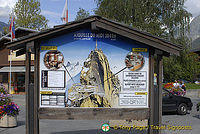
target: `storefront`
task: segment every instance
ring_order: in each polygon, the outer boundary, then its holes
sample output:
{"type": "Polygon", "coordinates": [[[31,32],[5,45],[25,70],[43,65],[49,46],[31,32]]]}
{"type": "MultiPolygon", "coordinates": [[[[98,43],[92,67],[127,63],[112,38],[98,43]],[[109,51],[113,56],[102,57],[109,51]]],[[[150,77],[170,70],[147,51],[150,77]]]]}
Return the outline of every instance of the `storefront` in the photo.
{"type": "MultiPolygon", "coordinates": [[[[13,94],[24,94],[25,92],[25,67],[21,66],[17,66],[19,67],[11,67],[11,91],[10,93],[13,94]]],[[[0,83],[4,83],[2,84],[8,89],[10,89],[9,87],[10,79],[10,67],[2,67],[4,68],[0,68],[0,83]]],[[[32,65],[31,79],[31,83],[34,83],[34,75],[33,71],[34,67],[32,65]]]]}

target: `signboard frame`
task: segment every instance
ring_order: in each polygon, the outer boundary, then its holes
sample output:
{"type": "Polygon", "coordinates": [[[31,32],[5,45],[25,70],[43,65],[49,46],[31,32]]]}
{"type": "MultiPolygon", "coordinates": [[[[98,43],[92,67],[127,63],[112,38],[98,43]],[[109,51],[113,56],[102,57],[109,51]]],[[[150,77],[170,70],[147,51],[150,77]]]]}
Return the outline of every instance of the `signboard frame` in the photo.
{"type": "MultiPolygon", "coordinates": [[[[53,119],[57,120],[61,119],[72,120],[126,120],[130,119],[135,120],[140,120],[147,119],[149,120],[149,124],[158,124],[157,120],[158,121],[162,121],[156,117],[162,118],[161,117],[160,113],[162,112],[156,113],[159,112],[155,110],[158,106],[155,105],[162,105],[159,103],[155,103],[155,99],[154,97],[155,93],[160,94],[154,90],[154,86],[153,82],[154,78],[154,67],[155,49],[151,48],[149,48],[149,72],[150,70],[149,77],[149,108],[43,108],[39,107],[40,97],[39,86],[39,77],[40,69],[39,65],[40,59],[40,42],[32,42],[30,43],[35,44],[35,69],[34,74],[35,78],[34,91],[32,88],[33,93],[30,92],[31,87],[29,83],[27,78],[30,77],[30,71],[28,68],[26,71],[26,85],[29,90],[27,91],[28,95],[27,96],[28,98],[26,103],[28,104],[27,111],[29,111],[28,115],[32,114],[34,118],[34,122],[31,121],[32,118],[28,118],[27,123],[27,130],[26,128],[27,134],[30,133],[38,134],[39,132],[39,120],[42,119],[53,119]],[[33,110],[30,111],[30,109],[31,105],[34,105],[33,110]],[[33,102],[29,101],[33,99],[33,102]],[[158,115],[160,116],[155,116],[158,115]]],[[[27,44],[26,64],[27,68],[30,66],[30,54],[28,45],[27,44]]],[[[157,69],[158,74],[159,87],[161,87],[162,70],[161,67],[158,71],[157,69]]],[[[161,60],[155,61],[158,62],[158,66],[162,66],[162,57],[161,55],[161,60]]],[[[158,130],[152,130],[148,129],[150,134],[151,133],[155,133],[155,131],[160,131],[158,130]]],[[[161,98],[159,98],[159,99],[161,103],[161,98]]]]}
{"type": "MultiPolygon", "coordinates": [[[[41,119],[50,119],[57,120],[61,119],[70,120],[131,120],[139,120],[150,119],[150,114],[152,110],[151,111],[150,106],[152,99],[152,95],[151,91],[153,90],[153,81],[154,73],[150,70],[154,70],[154,49],[150,47],[149,50],[149,98],[148,96],[149,104],[149,108],[66,108],[56,108],[38,107],[37,116],[38,114],[38,120],[41,119]]],[[[35,73],[36,76],[39,76],[40,70],[39,71],[40,53],[40,45],[38,44],[36,48],[37,48],[35,53],[38,65],[35,67],[39,69],[35,73]]],[[[38,96],[40,96],[39,89],[39,88],[34,89],[37,90],[38,96]]],[[[40,99],[38,97],[38,106],[39,104],[40,99]]],[[[39,86],[39,82],[38,80],[38,84],[39,86]]]]}
{"type": "MultiPolygon", "coordinates": [[[[148,108],[149,80],[149,46],[147,45],[132,41],[131,40],[125,41],[125,37],[106,31],[102,31],[97,33],[93,33],[90,29],[85,28],[74,32],[51,39],[44,41],[40,44],[40,64],[41,86],[40,91],[44,90],[48,87],[43,85],[43,71],[62,71],[64,68],[68,74],[65,82],[66,84],[66,89],[62,88],[68,92],[66,103],[70,99],[69,108],[71,103],[73,106],[71,107],[97,107],[90,104],[87,105],[84,97],[78,97],[81,96],[87,96],[93,94],[101,98],[106,101],[106,105],[100,106],[98,104],[98,108],[109,107],[108,104],[112,108],[148,108]],[[73,104],[80,100],[81,99],[80,103],[85,102],[85,104],[73,104]],[[131,94],[130,97],[123,96],[122,94],[131,94]],[[125,91],[124,84],[128,84],[128,85],[125,91]],[[117,94],[110,94],[110,90],[117,94]],[[62,57],[60,61],[58,59],[59,55],[62,57]],[[98,93],[105,94],[103,95],[98,95],[98,93]],[[67,43],[65,39],[69,39],[67,43]],[[81,49],[77,52],[77,48],[81,49]],[[76,78],[74,80],[71,75],[76,78]],[[94,80],[90,77],[94,77],[95,81],[94,80]],[[93,70],[90,68],[96,68],[93,70]],[[94,73],[97,73],[95,77],[94,73]],[[80,89],[82,94],[80,95],[80,89]],[[137,82],[135,85],[135,80],[137,82]],[[93,86],[91,90],[89,89],[93,86]],[[119,96],[115,98],[114,96],[119,96]],[[142,83],[139,81],[143,81],[142,83]]],[[[50,90],[53,92],[55,91],[53,85],[50,90]]],[[[101,104],[100,99],[97,103],[101,104]]],[[[48,83],[48,79],[44,82],[48,83]]]]}
{"type": "MultiPolygon", "coordinates": [[[[182,46],[176,45],[164,40],[146,33],[130,27],[107,19],[100,16],[90,16],[90,17],[77,21],[64,25],[57,26],[49,30],[45,30],[40,32],[36,34],[31,35],[6,44],[8,49],[14,50],[18,50],[17,55],[19,56],[26,53],[26,78],[25,83],[27,96],[26,97],[26,134],[39,134],[39,119],[59,119],[63,116],[58,115],[63,115],[64,119],[70,120],[83,119],[89,119],[94,120],[98,119],[107,120],[111,118],[114,119],[137,119],[139,120],[145,118],[149,120],[149,125],[157,126],[161,125],[162,109],[162,56],[170,56],[170,54],[180,55],[180,51],[182,50],[182,46]],[[39,72],[40,68],[39,64],[40,56],[40,41],[52,38],[55,38],[61,35],[65,34],[82,29],[86,27],[90,29],[94,32],[99,32],[100,30],[104,30],[118,34],[124,37],[149,46],[149,60],[150,65],[149,72],[149,108],[142,108],[138,109],[132,108],[73,108],[39,108],[40,99],[39,84],[40,83],[39,79],[40,75],[39,72]],[[34,87],[30,82],[30,78],[31,54],[33,53],[35,54],[34,61],[34,87]],[[157,73],[157,86],[158,87],[154,88],[154,72],[157,73]],[[157,65],[154,69],[154,63],[157,65]]],[[[161,131],[149,128],[148,133],[153,134],[157,134],[161,131]]]]}

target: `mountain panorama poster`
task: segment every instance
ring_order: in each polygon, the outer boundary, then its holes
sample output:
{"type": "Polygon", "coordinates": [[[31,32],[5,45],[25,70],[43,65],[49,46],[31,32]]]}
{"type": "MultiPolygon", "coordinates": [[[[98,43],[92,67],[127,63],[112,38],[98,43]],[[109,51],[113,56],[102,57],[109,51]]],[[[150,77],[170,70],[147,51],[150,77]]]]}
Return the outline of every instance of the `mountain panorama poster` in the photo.
{"type": "Polygon", "coordinates": [[[98,33],[93,33],[87,29],[82,29],[82,30],[53,38],[42,42],[40,46],[40,107],[84,107],[127,108],[148,108],[149,62],[149,50],[148,46],[136,42],[123,37],[116,34],[105,31],[98,33]]]}

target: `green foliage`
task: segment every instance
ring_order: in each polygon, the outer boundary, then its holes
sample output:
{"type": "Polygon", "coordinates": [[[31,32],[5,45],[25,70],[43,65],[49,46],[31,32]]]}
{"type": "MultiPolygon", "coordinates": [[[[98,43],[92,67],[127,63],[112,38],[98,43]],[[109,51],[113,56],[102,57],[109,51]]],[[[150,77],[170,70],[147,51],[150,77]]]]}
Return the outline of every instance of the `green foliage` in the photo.
{"type": "Polygon", "coordinates": [[[174,56],[176,55],[171,56],[168,58],[164,58],[164,64],[163,62],[164,68],[164,79],[167,81],[172,81],[182,79],[187,80],[192,82],[196,79],[198,74],[200,74],[200,65],[199,58],[198,54],[192,53],[190,51],[190,43],[191,41],[186,37],[179,37],[179,38],[172,40],[171,41],[176,44],[179,44],[183,46],[183,50],[180,52],[180,56],[174,56]]]}
{"type": "Polygon", "coordinates": [[[40,4],[39,0],[18,0],[18,1],[15,6],[13,10],[15,17],[15,21],[16,27],[21,27],[33,29],[37,30],[41,30],[47,28],[47,24],[48,20],[42,15],[41,14],[40,4]]]}
{"type": "Polygon", "coordinates": [[[3,35],[5,35],[9,33],[9,27],[3,27],[3,35]]]}
{"type": "Polygon", "coordinates": [[[95,0],[97,4],[97,8],[95,12],[95,14],[120,22],[127,24],[136,28],[142,31],[145,31],[150,33],[153,35],[168,39],[174,38],[175,36],[174,35],[180,36],[184,36],[189,27],[190,18],[191,14],[186,11],[184,7],[184,4],[185,0],[95,0]]]}
{"type": "Polygon", "coordinates": [[[199,85],[192,83],[187,83],[185,84],[187,89],[200,89],[200,85],[199,85]]]}
{"type": "Polygon", "coordinates": [[[200,68],[198,60],[198,55],[189,52],[190,48],[189,49],[190,40],[186,37],[186,33],[189,32],[189,25],[191,14],[187,12],[184,6],[185,0],[95,0],[97,4],[97,8],[95,14],[120,22],[127,24],[140,30],[145,31],[161,38],[166,39],[175,44],[179,44],[183,46],[183,50],[180,54],[180,56],[171,56],[168,58],[164,57],[164,79],[167,81],[172,81],[176,80],[181,79],[192,81],[196,78],[196,76],[199,72],[200,68]]]}
{"type": "Polygon", "coordinates": [[[86,18],[90,16],[89,12],[83,9],[84,8],[79,8],[79,11],[78,11],[75,19],[76,21],[82,19],[86,18]]]}
{"type": "Polygon", "coordinates": [[[170,58],[164,58],[163,62],[164,68],[164,79],[167,81],[172,81],[182,79],[187,80],[192,82],[196,79],[198,74],[200,74],[200,66],[199,57],[198,55],[194,53],[190,53],[189,50],[185,49],[180,53],[180,56],[173,56],[175,55],[168,57],[170,58]]]}

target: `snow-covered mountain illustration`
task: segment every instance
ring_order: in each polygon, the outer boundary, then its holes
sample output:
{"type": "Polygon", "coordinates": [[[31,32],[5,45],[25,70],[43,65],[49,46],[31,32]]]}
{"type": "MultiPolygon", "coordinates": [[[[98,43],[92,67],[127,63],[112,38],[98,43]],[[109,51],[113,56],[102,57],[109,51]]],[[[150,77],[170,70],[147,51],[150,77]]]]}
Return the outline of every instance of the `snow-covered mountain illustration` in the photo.
{"type": "MultiPolygon", "coordinates": [[[[79,61],[75,62],[71,63],[73,62],[68,61],[66,65],[66,67],[68,71],[73,79],[75,83],[79,83],[80,81],[80,76],[78,80],[77,76],[79,74],[80,75],[81,70],[83,66],[81,65],[79,61]]],[[[73,82],[70,77],[68,73],[66,74],[67,78],[66,76],[67,86],[68,84],[73,82]]]]}
{"type": "Polygon", "coordinates": [[[72,85],[76,83],[80,83],[80,75],[81,75],[81,72],[78,73],[76,76],[72,77],[72,79],[70,79],[67,81],[67,87],[66,88],[69,89],[72,85]],[[73,79],[73,80],[72,80],[73,79]]]}

